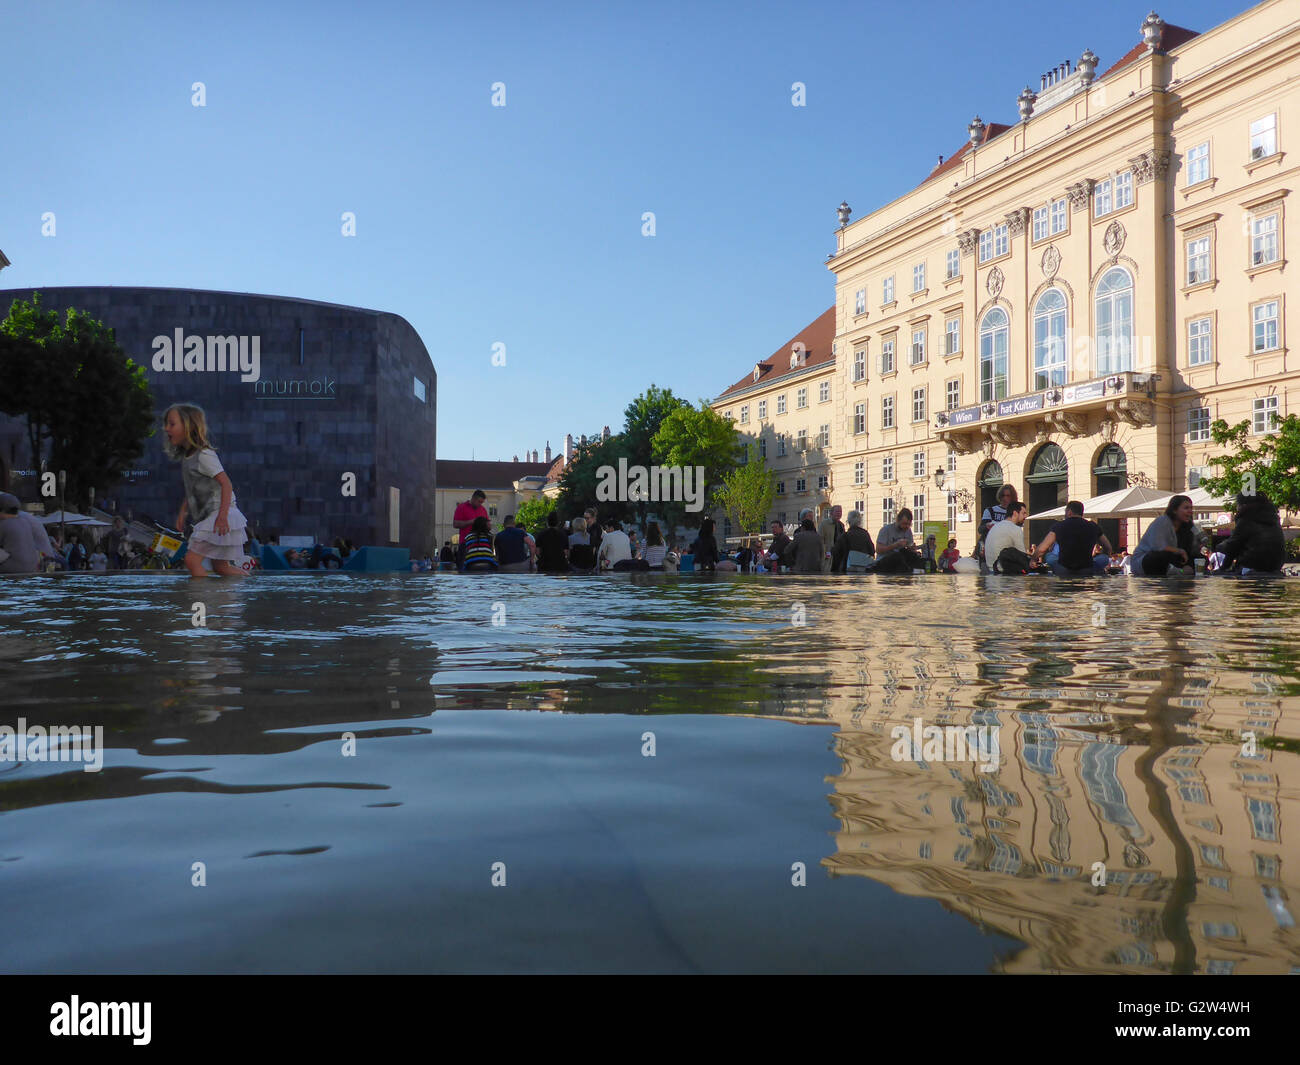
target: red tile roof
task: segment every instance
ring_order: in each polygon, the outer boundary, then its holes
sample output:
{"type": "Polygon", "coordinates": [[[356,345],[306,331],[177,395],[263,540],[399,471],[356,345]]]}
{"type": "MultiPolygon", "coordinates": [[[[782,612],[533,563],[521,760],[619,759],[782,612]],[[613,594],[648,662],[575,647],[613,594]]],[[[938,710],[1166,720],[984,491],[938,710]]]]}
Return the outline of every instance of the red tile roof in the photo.
{"type": "MultiPolygon", "coordinates": [[[[925,179],[927,181],[956,168],[963,164],[964,157],[971,149],[969,138],[957,152],[935,167],[925,179]]],[[[980,142],[981,147],[999,135],[1009,130],[1011,126],[999,123],[989,123],[986,127],[983,138],[980,142]]]]}
{"type": "Polygon", "coordinates": [[[807,351],[807,358],[800,370],[833,362],[832,345],[834,340],[836,324],[836,308],[832,306],[768,357],[758,363],[761,370],[761,375],[758,382],[754,381],[752,368],[746,376],[720,393],[715,402],[737,391],[778,379],[791,371],[790,362],[791,351],[795,344],[802,343],[807,351]]]}
{"type": "Polygon", "coordinates": [[[490,490],[510,490],[516,480],[529,476],[545,477],[551,467],[548,463],[454,460],[437,460],[436,465],[436,482],[439,489],[463,488],[472,491],[476,489],[490,490]]]}
{"type": "MultiPolygon", "coordinates": [[[[1166,52],[1176,48],[1200,35],[1199,32],[1166,23],[1161,40],[1161,50],[1166,52]]],[[[1140,42],[1101,75],[1102,79],[1129,65],[1148,52],[1144,42],[1140,42]]]]}

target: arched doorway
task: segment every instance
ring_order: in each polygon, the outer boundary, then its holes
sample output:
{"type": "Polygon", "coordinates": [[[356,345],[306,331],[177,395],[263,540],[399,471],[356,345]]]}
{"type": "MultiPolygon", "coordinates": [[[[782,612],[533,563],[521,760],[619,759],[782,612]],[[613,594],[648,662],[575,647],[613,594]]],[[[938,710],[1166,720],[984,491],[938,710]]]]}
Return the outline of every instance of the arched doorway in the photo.
{"type": "Polygon", "coordinates": [[[977,482],[979,493],[979,508],[976,517],[982,517],[983,512],[997,503],[997,492],[1004,482],[1004,474],[999,462],[991,460],[985,464],[977,482]]]}
{"type": "MultiPolygon", "coordinates": [[[[1128,488],[1126,453],[1117,445],[1112,443],[1106,446],[1098,455],[1093,471],[1096,481],[1096,496],[1128,488]]],[[[1121,542],[1121,536],[1127,532],[1127,522],[1117,518],[1098,518],[1097,520],[1111,545],[1117,549],[1127,545],[1121,542]]]]}
{"type": "MultiPolygon", "coordinates": [[[[1035,455],[1026,478],[1028,485],[1028,508],[1030,516],[1063,506],[1068,500],[1068,460],[1062,448],[1054,443],[1046,443],[1035,455]]],[[[1054,523],[1054,519],[1037,520],[1030,518],[1030,541],[1035,544],[1039,543],[1054,523]]]]}

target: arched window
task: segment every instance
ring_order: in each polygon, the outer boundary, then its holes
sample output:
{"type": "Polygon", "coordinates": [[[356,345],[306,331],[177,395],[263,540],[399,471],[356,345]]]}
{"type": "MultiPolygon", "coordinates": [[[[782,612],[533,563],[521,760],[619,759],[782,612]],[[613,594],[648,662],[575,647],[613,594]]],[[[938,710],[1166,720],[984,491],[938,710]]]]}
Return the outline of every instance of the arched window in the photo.
{"type": "Polygon", "coordinates": [[[1066,384],[1066,298],[1060,290],[1053,288],[1043,293],[1035,305],[1033,316],[1034,339],[1033,390],[1038,391],[1066,384]]]}
{"type": "Polygon", "coordinates": [[[1098,375],[1123,372],[1132,369],[1133,325],[1133,283],[1131,275],[1124,268],[1114,267],[1106,272],[1097,288],[1095,302],[1097,369],[1098,375]]]}
{"type": "Polygon", "coordinates": [[[980,355],[980,402],[987,402],[1006,398],[1008,391],[1008,353],[1009,319],[1005,311],[995,307],[987,313],[981,323],[979,333],[980,355]]]}

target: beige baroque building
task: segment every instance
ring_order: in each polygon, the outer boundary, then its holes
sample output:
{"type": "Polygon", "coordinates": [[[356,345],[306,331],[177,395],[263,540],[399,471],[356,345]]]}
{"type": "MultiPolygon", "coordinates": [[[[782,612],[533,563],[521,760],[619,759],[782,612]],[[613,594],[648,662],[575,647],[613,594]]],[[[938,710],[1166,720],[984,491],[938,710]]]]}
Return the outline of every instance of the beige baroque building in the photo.
{"type": "MultiPolygon", "coordinates": [[[[717,413],[732,420],[742,437],[754,445],[772,470],[777,487],[771,519],[793,524],[803,508],[814,508],[820,517],[829,507],[833,489],[831,458],[836,432],[836,380],[835,349],[836,309],[831,307],[770,356],[755,363],[747,375],[723,391],[710,405],[717,413]]],[[[732,536],[729,520],[720,511],[714,516],[726,536],[732,536]]]]}
{"type": "MultiPolygon", "coordinates": [[[[1290,349],[1287,312],[1296,313],[1296,202],[1289,198],[1300,179],[1300,9],[1288,0],[1269,0],[1201,34],[1147,16],[1134,49],[1105,68],[1091,51],[1043,76],[1017,99],[1022,119],[1013,126],[970,121],[967,142],[911,192],[853,222],[844,203],[836,251],[827,261],[836,278],[835,446],[831,473],[835,503],[868,502],[868,525],[876,528],[904,504],[931,520],[947,520],[965,553],[973,547],[978,518],[1003,482],[1012,484],[1033,513],[1137,483],[1173,492],[1193,486],[1208,467],[1210,422],[1250,420],[1254,433],[1269,432],[1273,418],[1300,411],[1300,354],[1290,349]]],[[[1132,546],[1139,527],[1132,519],[1102,523],[1132,546]]],[[[1035,540],[1047,523],[1030,524],[1035,540]]]]}
{"type": "Polygon", "coordinates": [[[455,509],[460,503],[468,501],[475,490],[482,490],[487,496],[486,508],[490,515],[493,532],[499,531],[505,516],[515,514],[521,503],[541,497],[551,463],[534,461],[520,462],[448,460],[437,460],[435,527],[436,544],[440,547],[445,541],[458,542],[459,532],[452,525],[455,509]]]}

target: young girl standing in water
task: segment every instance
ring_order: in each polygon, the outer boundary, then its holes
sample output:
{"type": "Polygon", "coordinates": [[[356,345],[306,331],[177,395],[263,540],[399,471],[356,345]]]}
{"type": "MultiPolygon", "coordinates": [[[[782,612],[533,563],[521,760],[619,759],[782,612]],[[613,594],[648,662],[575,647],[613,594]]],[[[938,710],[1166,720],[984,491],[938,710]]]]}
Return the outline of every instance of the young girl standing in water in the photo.
{"type": "Polygon", "coordinates": [[[177,528],[183,534],[187,514],[194,523],[184,561],[192,577],[204,576],[203,558],[211,559],[215,573],[222,576],[243,576],[243,572],[235,563],[244,556],[246,520],[235,504],[233,487],[208,439],[205,413],[200,407],[190,404],[176,404],[168,408],[164,417],[165,450],[170,458],[181,461],[185,495],[178,517],[177,528]]]}

